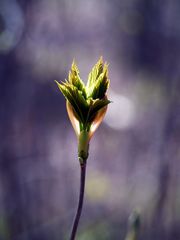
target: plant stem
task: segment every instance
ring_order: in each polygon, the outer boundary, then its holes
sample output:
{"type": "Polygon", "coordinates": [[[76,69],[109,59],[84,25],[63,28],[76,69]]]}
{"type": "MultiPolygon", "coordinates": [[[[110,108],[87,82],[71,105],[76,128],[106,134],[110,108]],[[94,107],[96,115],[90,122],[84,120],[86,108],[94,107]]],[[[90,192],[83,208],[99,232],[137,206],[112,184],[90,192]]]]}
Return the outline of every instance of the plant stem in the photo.
{"type": "Polygon", "coordinates": [[[71,233],[70,240],[75,240],[77,230],[81,214],[83,205],[84,194],[85,184],[86,168],[86,162],[84,162],[84,163],[80,165],[81,170],[80,185],[79,199],[77,211],[75,217],[73,224],[72,230],[71,233]]]}

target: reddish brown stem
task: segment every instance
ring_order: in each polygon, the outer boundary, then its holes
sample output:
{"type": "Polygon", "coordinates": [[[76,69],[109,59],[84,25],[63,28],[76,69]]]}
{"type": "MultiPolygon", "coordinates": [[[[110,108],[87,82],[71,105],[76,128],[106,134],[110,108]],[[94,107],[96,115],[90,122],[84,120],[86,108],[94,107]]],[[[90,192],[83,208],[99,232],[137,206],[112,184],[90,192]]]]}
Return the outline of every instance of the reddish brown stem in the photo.
{"type": "Polygon", "coordinates": [[[84,163],[80,165],[81,169],[80,186],[79,199],[78,206],[75,217],[73,224],[72,230],[71,233],[70,240],[75,240],[77,230],[79,222],[81,215],[83,205],[84,195],[85,184],[86,170],[86,163],[84,163]]]}

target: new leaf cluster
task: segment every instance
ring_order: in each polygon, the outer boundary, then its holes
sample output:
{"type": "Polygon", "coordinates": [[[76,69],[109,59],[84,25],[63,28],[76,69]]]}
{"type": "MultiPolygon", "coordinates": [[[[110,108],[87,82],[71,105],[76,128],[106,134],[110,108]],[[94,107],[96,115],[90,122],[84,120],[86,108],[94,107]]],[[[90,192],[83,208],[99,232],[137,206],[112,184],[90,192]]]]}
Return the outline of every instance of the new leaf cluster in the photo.
{"type": "Polygon", "coordinates": [[[106,98],[106,93],[110,82],[108,76],[108,64],[103,62],[102,56],[92,69],[88,76],[88,80],[86,86],[79,76],[79,71],[77,66],[75,62],[73,61],[69,74],[68,79],[60,83],[56,81],[57,84],[60,90],[63,94],[66,99],[71,105],[73,109],[75,115],[80,124],[85,131],[89,129],[99,110],[106,106],[111,102],[106,98]]]}

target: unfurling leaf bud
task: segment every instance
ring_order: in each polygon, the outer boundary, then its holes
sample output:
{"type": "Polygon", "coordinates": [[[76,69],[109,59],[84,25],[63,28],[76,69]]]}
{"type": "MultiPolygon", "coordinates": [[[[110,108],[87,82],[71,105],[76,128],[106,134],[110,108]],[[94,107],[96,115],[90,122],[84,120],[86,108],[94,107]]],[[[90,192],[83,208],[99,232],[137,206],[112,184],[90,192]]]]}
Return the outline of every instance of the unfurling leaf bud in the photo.
{"type": "Polygon", "coordinates": [[[73,61],[71,69],[68,79],[64,82],[60,83],[56,81],[57,84],[60,90],[66,99],[66,104],[68,115],[77,136],[79,143],[78,151],[80,162],[86,161],[88,154],[88,148],[89,142],[95,131],[101,123],[104,117],[107,110],[107,106],[110,102],[107,98],[107,91],[110,82],[108,76],[108,67],[107,63],[103,63],[102,56],[89,73],[87,85],[85,86],[79,75],[79,71],[77,66],[75,62],[73,61]]]}

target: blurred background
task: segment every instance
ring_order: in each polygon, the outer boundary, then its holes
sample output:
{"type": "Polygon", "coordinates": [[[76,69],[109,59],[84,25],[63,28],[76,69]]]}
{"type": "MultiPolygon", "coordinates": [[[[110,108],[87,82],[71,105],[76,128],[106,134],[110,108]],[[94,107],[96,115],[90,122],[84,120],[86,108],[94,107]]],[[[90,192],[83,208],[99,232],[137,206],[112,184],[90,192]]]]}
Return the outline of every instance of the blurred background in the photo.
{"type": "Polygon", "coordinates": [[[101,54],[109,64],[111,84],[108,97],[114,102],[109,105],[108,111],[103,123],[97,131],[91,142],[87,170],[87,177],[84,207],[78,231],[78,240],[124,240],[126,233],[129,214],[137,207],[141,214],[141,229],[139,239],[180,240],[180,146],[180,63],[180,2],[176,0],[111,0],[0,0],[0,240],[63,240],[68,238],[76,208],[79,189],[79,164],[77,158],[77,139],[67,116],[64,98],[53,81],[66,79],[74,57],[77,62],[81,73],[81,77],[86,83],[88,73],[101,54]]]}

